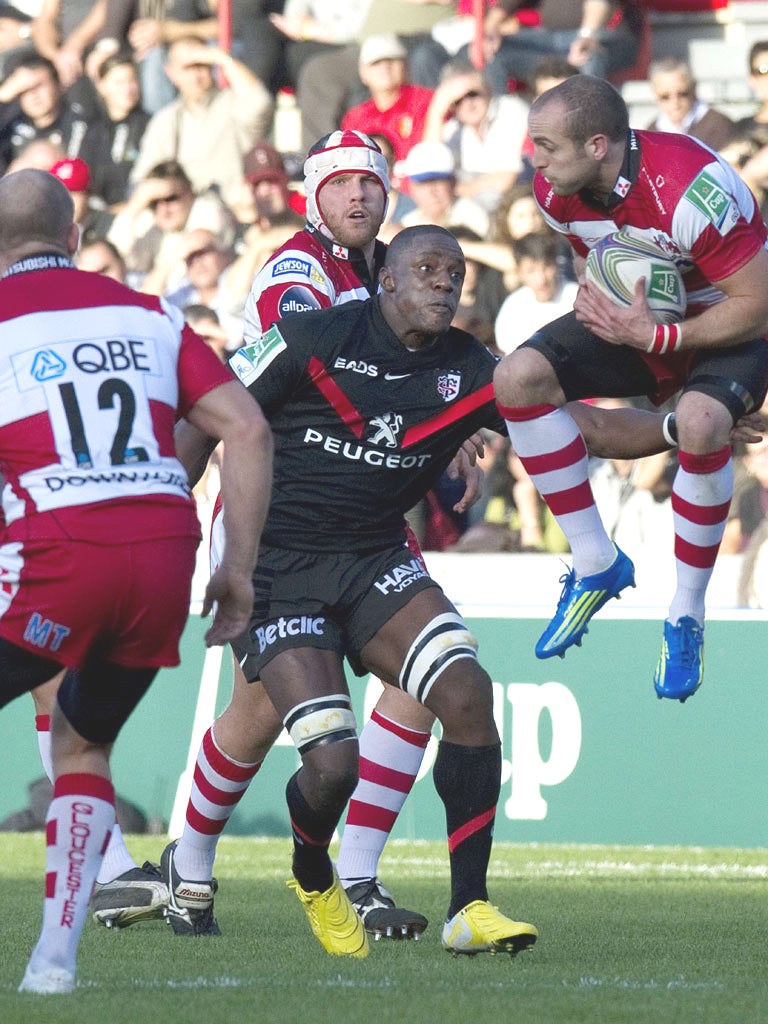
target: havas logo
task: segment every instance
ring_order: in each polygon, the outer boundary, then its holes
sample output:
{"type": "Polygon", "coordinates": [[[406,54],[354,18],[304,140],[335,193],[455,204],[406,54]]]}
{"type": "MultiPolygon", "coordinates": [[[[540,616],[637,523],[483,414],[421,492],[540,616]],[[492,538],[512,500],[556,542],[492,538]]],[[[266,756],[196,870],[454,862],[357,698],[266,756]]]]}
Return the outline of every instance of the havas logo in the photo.
{"type": "Polygon", "coordinates": [[[391,593],[400,593],[417,580],[423,578],[428,575],[422,562],[415,558],[406,563],[402,563],[388,571],[384,576],[374,582],[375,587],[384,595],[391,593]]]}
{"type": "Polygon", "coordinates": [[[402,416],[394,413],[386,413],[381,416],[376,417],[369,421],[368,427],[371,433],[367,440],[372,444],[392,448],[397,448],[397,436],[402,425],[402,416]]]}
{"type": "Polygon", "coordinates": [[[254,628],[251,633],[252,639],[257,641],[259,646],[259,653],[264,653],[267,647],[279,640],[288,637],[302,635],[311,635],[320,636],[324,635],[325,617],[296,616],[288,619],[281,617],[274,623],[261,627],[254,628]]]}

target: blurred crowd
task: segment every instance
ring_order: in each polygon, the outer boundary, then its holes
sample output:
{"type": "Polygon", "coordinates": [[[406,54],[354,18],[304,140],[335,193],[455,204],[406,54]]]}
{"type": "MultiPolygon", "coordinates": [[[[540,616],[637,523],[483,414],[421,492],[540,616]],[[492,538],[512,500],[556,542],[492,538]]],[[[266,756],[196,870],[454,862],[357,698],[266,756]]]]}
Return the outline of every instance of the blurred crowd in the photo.
{"type": "MultiPolygon", "coordinates": [[[[388,160],[393,186],[382,238],[387,241],[403,226],[435,222],[454,232],[467,257],[467,277],[456,322],[499,354],[510,352],[542,325],[571,309],[577,286],[568,246],[548,228],[532,197],[527,112],[532,98],[572,74],[595,73],[618,83],[637,61],[647,30],[641,0],[496,0],[488,5],[483,41],[476,40],[470,0],[231,0],[231,47],[220,49],[216,0],[18,0],[16,5],[0,4],[0,174],[31,166],[54,172],[72,193],[82,234],[78,263],[176,303],[224,360],[241,345],[243,309],[254,275],[278,247],[303,226],[302,166],[306,152],[318,138],[340,126],[363,130],[376,140],[388,160]],[[301,151],[280,151],[274,130],[277,96],[288,89],[300,115],[301,151]]],[[[411,518],[425,549],[466,551],[562,551],[565,543],[505,439],[486,438],[486,497],[467,515],[454,514],[455,485],[447,479],[411,518]]],[[[682,56],[652,62],[648,74],[656,109],[652,122],[633,126],[694,135],[735,165],[765,210],[768,206],[768,41],[753,45],[743,72],[755,97],[754,113],[736,122],[698,97],[693,71],[682,56]]],[[[593,482],[599,505],[619,545],[666,553],[673,530],[669,496],[675,462],[673,454],[627,463],[595,462],[593,482]]],[[[739,456],[737,489],[723,551],[746,552],[742,603],[768,607],[758,580],[768,507],[768,442],[739,456]]],[[[199,489],[202,502],[211,500],[208,480],[199,489]]]]}

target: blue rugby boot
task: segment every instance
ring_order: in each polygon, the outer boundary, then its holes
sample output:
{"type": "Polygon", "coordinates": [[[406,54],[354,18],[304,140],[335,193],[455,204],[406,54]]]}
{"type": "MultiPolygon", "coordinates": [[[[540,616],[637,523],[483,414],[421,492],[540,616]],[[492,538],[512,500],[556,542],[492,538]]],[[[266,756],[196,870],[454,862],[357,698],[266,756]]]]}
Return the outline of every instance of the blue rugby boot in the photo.
{"type": "Polygon", "coordinates": [[[633,562],[616,546],[616,558],[606,570],[577,579],[573,568],[560,579],[563,587],[555,615],[535,646],[535,655],[542,660],[556,655],[563,657],[567,649],[575,643],[579,647],[593,615],[609,600],[614,597],[619,598],[622,590],[629,586],[635,587],[633,562]]]}
{"type": "Polygon", "coordinates": [[[700,625],[690,615],[679,618],[676,626],[665,620],[661,653],[654,677],[654,688],[659,699],[665,698],[678,700],[682,703],[696,691],[702,683],[704,662],[703,655],[704,627],[700,625]]]}

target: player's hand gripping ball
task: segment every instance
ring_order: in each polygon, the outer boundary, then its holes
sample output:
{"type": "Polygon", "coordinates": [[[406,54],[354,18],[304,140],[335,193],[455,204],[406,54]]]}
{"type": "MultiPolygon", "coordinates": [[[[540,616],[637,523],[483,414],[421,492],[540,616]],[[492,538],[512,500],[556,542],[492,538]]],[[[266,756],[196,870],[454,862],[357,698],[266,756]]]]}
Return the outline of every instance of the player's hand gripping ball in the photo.
{"type": "Polygon", "coordinates": [[[659,247],[649,240],[632,236],[620,230],[603,238],[587,255],[585,275],[587,280],[596,284],[609,299],[620,306],[629,306],[632,301],[637,280],[644,276],[647,302],[657,323],[668,324],[679,322],[685,315],[687,300],[682,276],[674,261],[659,247]]]}

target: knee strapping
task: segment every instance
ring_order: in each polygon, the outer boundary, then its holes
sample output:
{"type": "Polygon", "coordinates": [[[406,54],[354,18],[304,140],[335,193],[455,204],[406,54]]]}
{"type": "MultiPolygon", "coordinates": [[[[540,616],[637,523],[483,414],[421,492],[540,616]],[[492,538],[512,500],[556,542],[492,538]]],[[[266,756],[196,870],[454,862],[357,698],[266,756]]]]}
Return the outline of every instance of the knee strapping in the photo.
{"type": "Polygon", "coordinates": [[[318,746],[356,738],[356,722],[349,696],[344,694],[333,694],[304,702],[294,707],[284,720],[284,725],[301,756],[318,746]]]}
{"type": "Polygon", "coordinates": [[[400,687],[421,703],[425,702],[432,686],[441,673],[454,661],[460,658],[472,658],[477,660],[477,642],[458,613],[452,612],[438,616],[429,622],[414,640],[406,656],[399,678],[400,687]]]}

